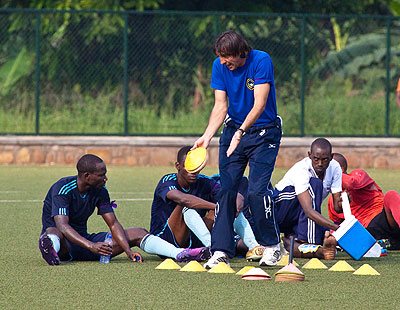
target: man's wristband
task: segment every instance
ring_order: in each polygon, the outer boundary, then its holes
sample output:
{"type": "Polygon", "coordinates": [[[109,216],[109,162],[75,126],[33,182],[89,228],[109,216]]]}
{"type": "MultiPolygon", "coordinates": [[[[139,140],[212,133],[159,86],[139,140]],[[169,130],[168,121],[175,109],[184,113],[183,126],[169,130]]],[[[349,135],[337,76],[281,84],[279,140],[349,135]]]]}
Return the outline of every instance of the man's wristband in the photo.
{"type": "Polygon", "coordinates": [[[245,135],[246,132],[244,132],[246,131],[241,128],[238,128],[237,131],[240,131],[242,134],[242,136],[245,135]]]}

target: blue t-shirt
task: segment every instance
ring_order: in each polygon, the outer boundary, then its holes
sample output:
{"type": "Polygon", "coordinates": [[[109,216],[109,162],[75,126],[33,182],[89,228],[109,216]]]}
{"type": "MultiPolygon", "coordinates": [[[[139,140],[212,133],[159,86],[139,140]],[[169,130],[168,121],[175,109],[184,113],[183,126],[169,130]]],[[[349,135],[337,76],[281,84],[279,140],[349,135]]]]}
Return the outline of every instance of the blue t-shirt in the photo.
{"type": "Polygon", "coordinates": [[[69,225],[77,231],[80,235],[85,236],[87,233],[87,223],[88,219],[93,213],[96,207],[98,207],[98,215],[114,212],[110,202],[108,191],[105,187],[98,189],[91,189],[83,196],[80,195],[77,186],[77,176],[69,176],[61,179],[54,184],[52,186],[48,192],[44,201],[42,217],[42,233],[49,227],[56,227],[54,216],[59,215],[64,215],[69,216],[69,225]]]}
{"type": "Polygon", "coordinates": [[[229,100],[228,113],[229,117],[238,124],[242,124],[250,111],[254,105],[254,86],[259,84],[270,83],[270,89],[265,109],[253,126],[265,125],[274,121],[277,117],[277,112],[273,65],[270,55],[262,51],[252,50],[247,57],[245,65],[232,71],[225,65],[221,65],[219,57],[214,61],[213,66],[211,82],[211,87],[218,90],[226,91],[229,100]]]}
{"type": "MultiPolygon", "coordinates": [[[[177,203],[167,198],[167,193],[172,190],[178,190],[183,192],[203,199],[210,202],[216,203],[218,199],[218,194],[220,190],[220,185],[212,179],[200,173],[195,183],[191,185],[187,191],[180,186],[177,180],[177,176],[176,172],[171,174],[168,174],[162,177],[155,190],[154,195],[151,212],[151,216],[150,233],[156,235],[160,233],[164,229],[171,214],[174,210],[177,204],[177,203]]],[[[203,209],[195,209],[202,217],[206,215],[207,210],[203,209]]]]}

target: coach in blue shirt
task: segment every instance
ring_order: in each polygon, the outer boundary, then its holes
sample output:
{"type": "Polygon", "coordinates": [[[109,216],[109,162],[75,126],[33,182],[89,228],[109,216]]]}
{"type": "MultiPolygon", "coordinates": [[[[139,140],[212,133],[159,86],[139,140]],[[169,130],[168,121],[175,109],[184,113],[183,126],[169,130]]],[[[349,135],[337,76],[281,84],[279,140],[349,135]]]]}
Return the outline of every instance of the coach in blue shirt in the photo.
{"type": "Polygon", "coordinates": [[[277,114],[273,65],[270,57],[267,53],[253,49],[247,44],[246,40],[234,31],[230,30],[221,34],[217,39],[214,45],[214,51],[218,57],[213,64],[211,87],[215,89],[215,103],[209,119],[208,125],[204,133],[194,144],[194,148],[201,146],[208,147],[210,141],[224,121],[225,126],[220,139],[219,164],[222,190],[217,206],[215,223],[212,232],[212,249],[213,255],[205,265],[206,268],[211,268],[221,261],[228,263],[228,257],[233,257],[234,253],[233,230],[233,223],[235,216],[235,201],[239,184],[247,164],[249,164],[249,199],[250,209],[255,221],[255,235],[258,242],[266,248],[259,265],[275,266],[281,257],[279,249],[279,230],[275,220],[275,208],[271,198],[272,190],[270,180],[278,152],[282,133],[280,118],[277,114]]]}

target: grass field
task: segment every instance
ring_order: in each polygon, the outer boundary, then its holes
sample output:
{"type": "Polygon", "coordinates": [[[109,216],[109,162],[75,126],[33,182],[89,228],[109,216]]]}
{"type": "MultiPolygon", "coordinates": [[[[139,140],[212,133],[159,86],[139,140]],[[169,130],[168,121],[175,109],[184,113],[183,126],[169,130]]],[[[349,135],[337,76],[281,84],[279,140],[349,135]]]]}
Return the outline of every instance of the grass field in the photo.
{"type": "MultiPolygon", "coordinates": [[[[154,269],[162,260],[156,256],[144,254],[145,263],[131,263],[124,254],[114,258],[110,264],[102,265],[97,262],[73,262],[50,268],[42,259],[36,243],[41,229],[41,217],[42,201],[52,183],[64,176],[76,174],[74,167],[31,167],[1,166],[0,171],[0,208],[2,247],[0,258],[0,309],[189,309],[310,309],[314,308],[329,309],[397,309],[400,286],[400,252],[389,252],[388,257],[363,259],[359,261],[352,260],[348,255],[340,253],[337,259],[346,259],[356,269],[366,262],[379,272],[381,276],[357,276],[347,272],[334,272],[326,270],[303,270],[306,276],[305,282],[293,283],[280,283],[272,281],[244,281],[236,274],[225,274],[193,273],[154,269]]],[[[139,226],[149,229],[151,200],[154,188],[162,174],[174,171],[174,167],[108,167],[108,187],[112,199],[118,200],[116,215],[124,227],[139,226]]],[[[386,192],[391,189],[400,190],[399,171],[368,170],[370,174],[386,192]]],[[[106,226],[101,217],[94,214],[89,221],[89,232],[106,231],[106,226]]],[[[231,267],[236,271],[247,265],[256,265],[256,263],[248,263],[243,259],[231,259],[231,267]]],[[[285,170],[277,169],[274,173],[274,184],[283,174],[285,170]]],[[[264,268],[271,276],[281,268],[264,268]]],[[[203,172],[207,174],[215,173],[215,169],[207,168],[203,172]]],[[[309,260],[296,259],[301,267],[309,260]]],[[[326,266],[331,267],[336,261],[325,261],[326,266]]]]}

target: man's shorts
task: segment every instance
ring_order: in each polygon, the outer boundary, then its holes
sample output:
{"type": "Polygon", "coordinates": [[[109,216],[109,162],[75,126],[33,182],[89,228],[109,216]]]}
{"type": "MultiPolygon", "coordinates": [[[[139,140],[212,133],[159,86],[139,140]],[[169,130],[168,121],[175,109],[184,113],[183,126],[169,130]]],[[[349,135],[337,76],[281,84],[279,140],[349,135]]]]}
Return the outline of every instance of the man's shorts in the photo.
{"type": "Polygon", "coordinates": [[[390,227],[386,217],[385,209],[383,209],[381,213],[377,214],[371,221],[366,229],[370,232],[373,237],[378,240],[381,239],[388,239],[391,245],[390,250],[400,250],[400,229],[395,230],[390,227]]]}
{"type": "MultiPolygon", "coordinates": [[[[85,248],[79,246],[73,243],[66,239],[66,241],[68,245],[70,250],[69,252],[71,259],[69,260],[80,261],[95,261],[100,259],[100,255],[96,254],[85,248]]],[[[102,232],[98,233],[94,233],[85,235],[83,235],[83,237],[92,242],[104,242],[107,232],[102,232]]]]}
{"type": "Polygon", "coordinates": [[[182,248],[197,248],[202,247],[204,246],[194,233],[190,232],[189,242],[188,246],[183,246],[179,244],[178,243],[175,238],[173,233],[170,228],[168,224],[166,224],[164,228],[160,233],[156,234],[156,236],[157,236],[175,246],[175,247],[182,248]]]}

